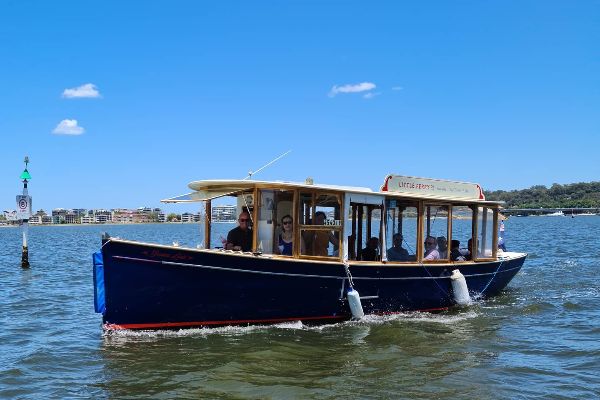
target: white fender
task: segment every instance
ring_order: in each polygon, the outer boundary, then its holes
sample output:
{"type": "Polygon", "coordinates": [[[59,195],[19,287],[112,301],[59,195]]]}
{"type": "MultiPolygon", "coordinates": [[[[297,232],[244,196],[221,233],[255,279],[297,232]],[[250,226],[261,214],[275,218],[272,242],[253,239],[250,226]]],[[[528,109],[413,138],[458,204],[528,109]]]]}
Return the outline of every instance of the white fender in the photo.
{"type": "Polygon", "coordinates": [[[458,269],[454,269],[450,277],[453,291],[454,301],[459,305],[468,305],[472,303],[472,301],[469,295],[468,287],[465,278],[458,269]]]}
{"type": "Polygon", "coordinates": [[[358,291],[351,288],[347,293],[347,297],[351,312],[354,319],[360,319],[364,317],[364,313],[358,291]]]}

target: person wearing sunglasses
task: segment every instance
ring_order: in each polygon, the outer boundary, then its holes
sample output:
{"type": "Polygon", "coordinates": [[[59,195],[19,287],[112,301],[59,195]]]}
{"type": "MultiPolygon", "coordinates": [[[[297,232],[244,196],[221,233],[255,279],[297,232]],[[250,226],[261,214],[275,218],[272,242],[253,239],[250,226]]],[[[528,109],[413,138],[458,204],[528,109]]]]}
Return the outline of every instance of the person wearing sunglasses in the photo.
{"type": "Polygon", "coordinates": [[[427,236],[426,240],[425,241],[425,255],[423,259],[428,261],[433,260],[438,260],[440,259],[440,255],[438,250],[437,249],[437,241],[435,237],[431,236],[427,236]]]}
{"type": "Polygon", "coordinates": [[[278,245],[276,251],[278,254],[290,256],[292,255],[293,243],[293,218],[289,215],[285,215],[281,220],[281,232],[278,237],[278,245]]]}
{"type": "Polygon", "coordinates": [[[251,251],[252,247],[252,242],[253,238],[252,231],[250,228],[250,216],[248,212],[245,211],[239,214],[238,221],[239,226],[229,231],[227,238],[226,249],[231,250],[247,252],[251,251]]]}

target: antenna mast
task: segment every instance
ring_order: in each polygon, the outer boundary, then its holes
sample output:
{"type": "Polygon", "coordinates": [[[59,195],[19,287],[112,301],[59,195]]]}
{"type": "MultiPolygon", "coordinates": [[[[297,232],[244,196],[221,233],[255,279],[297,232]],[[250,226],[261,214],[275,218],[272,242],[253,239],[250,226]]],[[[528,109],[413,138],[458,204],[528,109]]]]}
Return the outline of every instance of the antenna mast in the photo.
{"type": "Polygon", "coordinates": [[[272,164],[285,156],[291,152],[291,150],[288,150],[288,151],[284,153],[279,156],[255,171],[249,171],[248,174],[243,180],[251,179],[252,175],[253,175],[259,172],[272,164]]]}

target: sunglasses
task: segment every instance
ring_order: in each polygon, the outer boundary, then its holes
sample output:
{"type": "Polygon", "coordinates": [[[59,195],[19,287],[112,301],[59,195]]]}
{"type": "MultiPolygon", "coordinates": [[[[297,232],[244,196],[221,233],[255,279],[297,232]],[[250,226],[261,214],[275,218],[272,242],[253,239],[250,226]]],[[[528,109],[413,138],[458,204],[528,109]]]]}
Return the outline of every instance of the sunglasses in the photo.
{"type": "Polygon", "coordinates": [[[437,243],[434,242],[425,242],[426,245],[433,245],[437,243]]]}
{"type": "Polygon", "coordinates": [[[247,222],[251,220],[248,219],[239,219],[239,222],[247,222]]]}
{"type": "Polygon", "coordinates": [[[282,223],[285,225],[291,225],[292,223],[292,221],[283,221],[282,223]]]}

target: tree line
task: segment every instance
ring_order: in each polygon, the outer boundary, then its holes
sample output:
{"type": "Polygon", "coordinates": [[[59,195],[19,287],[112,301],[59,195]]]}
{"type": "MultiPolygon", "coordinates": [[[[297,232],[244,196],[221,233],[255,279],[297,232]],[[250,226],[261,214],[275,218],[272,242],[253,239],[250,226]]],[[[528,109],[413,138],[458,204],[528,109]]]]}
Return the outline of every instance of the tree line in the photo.
{"type": "Polygon", "coordinates": [[[542,185],[536,185],[527,189],[507,191],[500,190],[494,191],[484,191],[486,200],[501,201],[505,202],[504,208],[591,208],[600,207],[600,182],[595,182],[583,183],[562,184],[555,183],[549,188],[542,185]]]}

